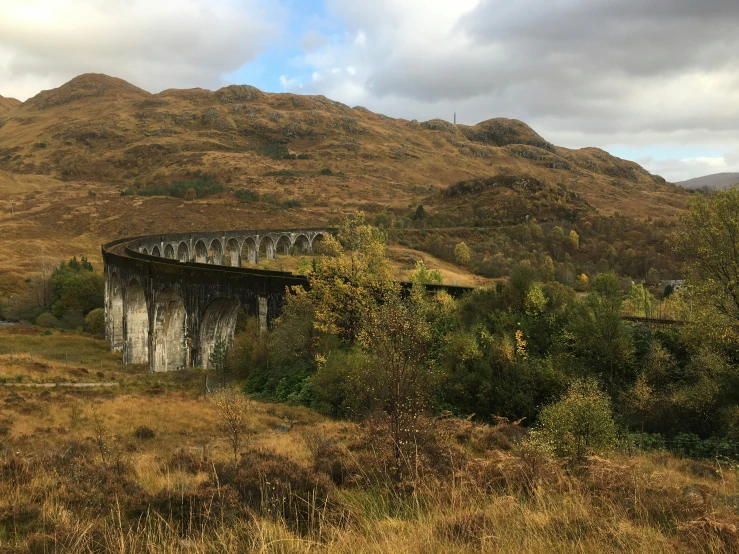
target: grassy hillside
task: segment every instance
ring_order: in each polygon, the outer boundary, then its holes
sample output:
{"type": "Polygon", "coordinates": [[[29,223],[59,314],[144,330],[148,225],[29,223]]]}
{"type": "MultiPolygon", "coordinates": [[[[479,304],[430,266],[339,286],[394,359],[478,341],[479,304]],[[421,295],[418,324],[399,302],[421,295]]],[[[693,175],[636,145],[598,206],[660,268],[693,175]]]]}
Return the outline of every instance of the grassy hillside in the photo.
{"type": "Polygon", "coordinates": [[[153,95],[124,81],[103,75],[85,74],[56,89],[43,92],[21,104],[3,99],[12,109],[4,113],[0,130],[0,243],[8,254],[2,264],[32,272],[48,254],[60,259],[79,252],[96,256],[99,243],[125,235],[247,226],[323,225],[359,208],[372,216],[388,213],[391,219],[408,217],[420,203],[442,226],[469,225],[482,216],[487,224],[514,224],[529,220],[564,221],[617,214],[641,220],[652,218],[672,221],[690,195],[638,166],[595,148],[572,150],[553,145],[522,122],[503,118],[491,119],[472,126],[456,125],[440,120],[421,122],[390,118],[359,107],[352,108],[324,97],[264,93],[250,86],[229,86],[214,92],[200,89],[170,90],[153,95]],[[141,195],[191,177],[196,172],[207,173],[225,188],[222,193],[192,202],[181,199],[141,195]],[[492,180],[505,184],[469,194],[449,194],[457,184],[492,180]],[[514,185],[522,179],[536,183],[536,190],[514,185]],[[287,201],[300,204],[303,209],[284,209],[287,201]]]}

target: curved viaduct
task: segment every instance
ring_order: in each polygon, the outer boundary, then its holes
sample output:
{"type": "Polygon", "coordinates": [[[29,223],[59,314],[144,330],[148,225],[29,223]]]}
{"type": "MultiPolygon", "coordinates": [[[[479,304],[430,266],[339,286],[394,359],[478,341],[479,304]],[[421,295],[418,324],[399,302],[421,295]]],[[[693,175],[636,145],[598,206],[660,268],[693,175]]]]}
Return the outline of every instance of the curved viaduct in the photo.
{"type": "Polygon", "coordinates": [[[167,371],[193,366],[208,367],[210,355],[218,338],[228,342],[232,339],[238,314],[242,310],[250,317],[258,318],[261,329],[266,329],[279,312],[288,286],[308,286],[308,280],[302,275],[242,267],[242,263],[257,263],[259,259],[311,252],[315,243],[334,229],[294,229],[279,231],[253,230],[148,236],[123,239],[102,246],[104,262],[106,334],[113,350],[122,351],[124,364],[147,364],[152,371],[167,371]]]}
{"type": "MultiPolygon", "coordinates": [[[[147,364],[151,371],[168,371],[191,367],[208,367],[215,343],[220,339],[230,344],[234,334],[237,316],[242,310],[250,317],[257,318],[261,329],[266,331],[279,313],[287,293],[285,287],[296,286],[309,287],[309,281],[305,276],[285,272],[262,270],[241,265],[258,263],[259,259],[312,252],[314,245],[336,229],[293,229],[289,230],[249,230],[184,234],[156,235],[121,239],[102,246],[104,263],[106,336],[113,350],[122,351],[125,364],[147,364]]],[[[429,289],[444,289],[454,295],[466,292],[469,288],[427,284],[429,289]]]]}

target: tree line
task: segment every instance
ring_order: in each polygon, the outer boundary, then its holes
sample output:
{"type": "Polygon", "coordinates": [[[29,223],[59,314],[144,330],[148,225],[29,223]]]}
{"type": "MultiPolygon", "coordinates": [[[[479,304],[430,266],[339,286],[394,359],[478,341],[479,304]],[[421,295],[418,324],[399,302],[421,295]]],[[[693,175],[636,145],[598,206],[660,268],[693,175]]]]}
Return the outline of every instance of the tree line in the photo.
{"type": "Polygon", "coordinates": [[[240,325],[227,363],[245,380],[244,391],[257,397],[306,405],[331,416],[359,420],[381,418],[397,445],[412,441],[415,419],[422,414],[449,415],[492,421],[502,417],[531,426],[547,426],[553,435],[563,420],[581,426],[580,416],[596,418],[584,425],[595,434],[585,438],[567,426],[559,435],[597,442],[597,432],[612,439],[669,441],[677,438],[731,445],[739,438],[739,334],[736,326],[739,308],[739,256],[729,256],[739,220],[739,192],[733,191],[695,200],[670,243],[690,274],[690,286],[670,295],[672,309],[693,318],[687,326],[649,327],[622,320],[625,307],[641,305],[644,287],[625,294],[621,279],[611,271],[594,276],[585,295],[552,279],[542,279],[542,273],[524,258],[513,266],[509,280],[477,289],[456,301],[443,291],[430,295],[423,285],[429,273],[425,267],[418,268],[410,291],[394,282],[386,253],[387,236],[358,214],[347,219],[338,235],[325,241],[322,257],[305,266],[311,290],[294,289],[272,332],[265,337],[247,323],[240,325]]]}

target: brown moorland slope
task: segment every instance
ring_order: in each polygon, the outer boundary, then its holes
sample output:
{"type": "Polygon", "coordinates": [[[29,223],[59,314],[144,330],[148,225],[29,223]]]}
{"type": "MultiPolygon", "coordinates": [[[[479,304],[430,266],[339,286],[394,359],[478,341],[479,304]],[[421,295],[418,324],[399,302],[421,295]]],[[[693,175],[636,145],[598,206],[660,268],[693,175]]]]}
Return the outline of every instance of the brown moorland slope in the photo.
{"type": "Polygon", "coordinates": [[[0,116],[4,115],[20,105],[22,104],[19,100],[12,98],[7,98],[0,95],[0,116]]]}
{"type": "Polygon", "coordinates": [[[523,122],[499,117],[472,126],[454,125],[438,119],[424,122],[390,118],[359,107],[352,108],[321,96],[265,93],[246,85],[232,85],[214,92],[202,89],[168,90],[154,95],[117,78],[85,73],[58,88],[42,92],[6,113],[0,131],[0,189],[4,208],[0,225],[4,249],[13,252],[6,263],[33,265],[40,248],[63,255],[124,235],[240,226],[318,225],[352,210],[406,212],[422,202],[429,213],[446,213],[471,203],[493,209],[514,203],[528,191],[527,178],[543,191],[534,202],[526,202],[521,209],[533,217],[547,216],[549,203],[565,190],[581,212],[670,219],[680,212],[689,194],[636,165],[596,148],[573,150],[552,145],[523,122]],[[121,196],[119,191],[166,185],[197,170],[209,173],[237,191],[244,188],[280,199],[297,199],[304,209],[288,211],[267,203],[239,203],[231,193],[192,202],[162,197],[121,196]],[[506,186],[484,186],[482,194],[456,195],[447,188],[456,183],[491,183],[491,179],[510,183],[506,186]],[[48,246],[58,238],[61,250],[48,246]]]}

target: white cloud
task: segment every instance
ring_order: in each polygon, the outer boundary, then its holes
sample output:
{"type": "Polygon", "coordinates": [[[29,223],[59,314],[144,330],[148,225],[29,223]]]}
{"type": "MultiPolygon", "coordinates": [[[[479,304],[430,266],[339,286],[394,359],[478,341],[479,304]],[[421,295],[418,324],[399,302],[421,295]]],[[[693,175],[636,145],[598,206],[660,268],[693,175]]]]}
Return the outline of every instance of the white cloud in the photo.
{"type": "Polygon", "coordinates": [[[57,86],[83,72],[100,72],[123,78],[145,89],[156,92],[165,88],[201,86],[217,87],[222,85],[221,75],[234,70],[252,59],[267,46],[267,41],[278,34],[283,14],[275,3],[256,0],[128,0],[122,3],[103,0],[25,0],[21,2],[2,0],[0,12],[0,94],[24,99],[46,88],[57,86]]]}

